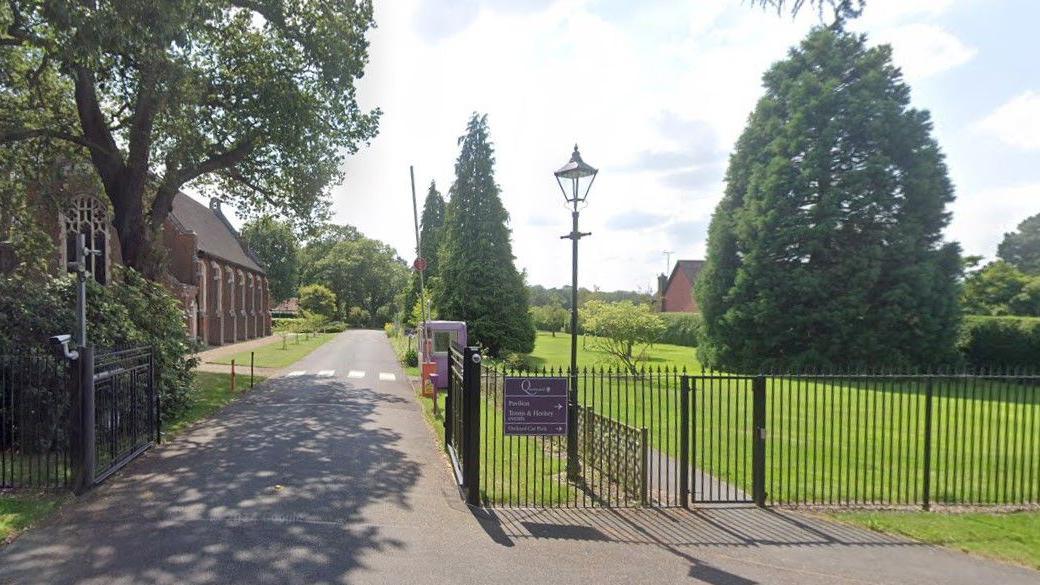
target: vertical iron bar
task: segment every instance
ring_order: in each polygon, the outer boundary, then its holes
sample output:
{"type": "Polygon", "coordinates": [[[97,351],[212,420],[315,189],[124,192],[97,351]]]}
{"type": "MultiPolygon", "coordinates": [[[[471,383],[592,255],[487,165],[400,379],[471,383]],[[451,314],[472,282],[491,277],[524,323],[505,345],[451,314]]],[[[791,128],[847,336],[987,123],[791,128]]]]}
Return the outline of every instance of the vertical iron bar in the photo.
{"type": "Polygon", "coordinates": [[[927,511],[930,510],[931,491],[931,462],[933,445],[932,440],[933,412],[933,379],[929,377],[926,384],[925,395],[924,447],[923,476],[923,488],[922,493],[923,505],[923,509],[927,511]]]}
{"type": "Polygon", "coordinates": [[[766,426],[765,416],[766,410],[766,381],[764,376],[757,376],[753,383],[753,414],[754,440],[752,454],[752,482],[753,500],[757,506],[764,507],[766,502],[765,448],[766,426]]]}
{"type": "Polygon", "coordinates": [[[681,381],[680,410],[680,451],[679,464],[680,468],[679,483],[679,503],[682,508],[689,508],[689,475],[690,471],[689,460],[689,429],[690,389],[689,378],[683,374],[681,381]]]}

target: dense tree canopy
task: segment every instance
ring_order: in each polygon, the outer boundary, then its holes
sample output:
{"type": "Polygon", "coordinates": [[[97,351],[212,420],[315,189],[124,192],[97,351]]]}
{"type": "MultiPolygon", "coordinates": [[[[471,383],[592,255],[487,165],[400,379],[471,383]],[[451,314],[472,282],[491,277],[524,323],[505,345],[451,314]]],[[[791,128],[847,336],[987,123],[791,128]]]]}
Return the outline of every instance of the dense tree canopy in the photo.
{"type": "Polygon", "coordinates": [[[328,287],[318,284],[312,284],[301,287],[299,293],[299,308],[308,313],[318,315],[327,318],[335,318],[338,314],[338,309],[336,296],[328,287]]]}
{"type": "Polygon", "coordinates": [[[325,215],[327,186],[338,182],[343,155],[354,152],[375,134],[379,112],[364,113],[356,103],[354,86],[367,61],[366,31],[372,24],[372,4],[367,0],[337,2],[269,0],[100,0],[96,2],[13,0],[0,6],[0,58],[5,66],[0,77],[0,144],[59,141],[75,146],[88,158],[111,204],[125,263],[154,273],[157,267],[152,245],[179,188],[188,184],[201,190],[218,189],[221,196],[246,214],[280,213],[296,222],[311,222],[325,215]]]}
{"type": "Polygon", "coordinates": [[[455,180],[451,188],[441,245],[438,255],[440,281],[434,290],[434,303],[442,318],[466,321],[471,340],[484,346],[491,355],[497,355],[503,350],[527,353],[533,350],[535,332],[528,309],[528,298],[523,276],[516,269],[510,241],[509,216],[500,199],[499,188],[494,179],[494,152],[489,137],[486,116],[474,114],[469,121],[466,134],[459,138],[460,152],[455,165],[455,180]]]}
{"type": "Polygon", "coordinates": [[[335,294],[339,314],[348,317],[354,324],[374,326],[380,326],[401,309],[396,304],[397,300],[407,283],[408,273],[405,262],[397,256],[396,251],[385,243],[365,237],[351,226],[338,226],[324,230],[319,237],[308,243],[301,253],[301,282],[307,284],[322,284],[335,294]],[[360,311],[364,311],[364,319],[360,318],[360,311]]]}
{"type": "Polygon", "coordinates": [[[299,274],[299,242],[290,225],[269,216],[264,216],[244,225],[241,231],[241,236],[250,249],[256,256],[267,273],[272,297],[275,303],[296,296],[299,274]]]}
{"type": "Polygon", "coordinates": [[[959,246],[942,241],[942,231],[950,219],[945,206],[953,200],[953,189],[927,113],[910,107],[910,90],[892,64],[889,46],[866,47],[865,38],[833,27],[815,29],[786,59],[773,65],[764,76],[765,95],[760,99],[730,159],[725,193],[710,224],[707,262],[695,288],[705,322],[705,341],[700,347],[702,358],[711,365],[742,370],[800,366],[938,364],[951,358],[960,313],[957,301],[960,267],[959,246]]]}
{"type": "Polygon", "coordinates": [[[997,254],[999,258],[1013,265],[1023,272],[1033,275],[1040,275],[1040,213],[1022,221],[1014,232],[1006,233],[1002,241],[999,245],[997,254]]]}
{"type": "Polygon", "coordinates": [[[962,296],[964,309],[968,314],[998,316],[1040,316],[1040,275],[1034,276],[1026,274],[1006,261],[996,261],[969,275],[965,282],[962,296]]]}

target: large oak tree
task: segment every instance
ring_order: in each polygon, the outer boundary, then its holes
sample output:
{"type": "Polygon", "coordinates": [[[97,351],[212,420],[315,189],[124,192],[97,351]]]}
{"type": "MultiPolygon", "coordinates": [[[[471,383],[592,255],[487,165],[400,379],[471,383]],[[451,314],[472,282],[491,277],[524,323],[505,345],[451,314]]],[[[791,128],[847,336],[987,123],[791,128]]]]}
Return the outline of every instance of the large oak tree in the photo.
{"type": "Polygon", "coordinates": [[[3,61],[19,65],[0,77],[0,145],[37,140],[64,141],[85,150],[111,203],[125,263],[155,273],[152,243],[170,210],[173,197],[184,186],[217,192],[248,216],[275,212],[296,222],[312,222],[326,214],[326,188],[339,180],[342,157],[355,151],[376,133],[378,111],[363,112],[355,100],[355,86],[367,61],[366,31],[373,25],[370,0],[9,0],[0,7],[0,49],[3,61]]]}

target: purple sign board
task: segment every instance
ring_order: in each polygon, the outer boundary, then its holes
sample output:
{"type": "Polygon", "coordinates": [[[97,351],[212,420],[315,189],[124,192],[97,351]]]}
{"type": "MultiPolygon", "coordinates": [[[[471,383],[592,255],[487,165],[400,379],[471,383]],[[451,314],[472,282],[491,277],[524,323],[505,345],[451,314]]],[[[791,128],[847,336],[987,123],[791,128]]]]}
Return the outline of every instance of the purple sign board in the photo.
{"type": "Polygon", "coordinates": [[[506,377],[504,381],[504,435],[515,435],[563,436],[567,434],[567,406],[568,380],[564,377],[506,377]]]}

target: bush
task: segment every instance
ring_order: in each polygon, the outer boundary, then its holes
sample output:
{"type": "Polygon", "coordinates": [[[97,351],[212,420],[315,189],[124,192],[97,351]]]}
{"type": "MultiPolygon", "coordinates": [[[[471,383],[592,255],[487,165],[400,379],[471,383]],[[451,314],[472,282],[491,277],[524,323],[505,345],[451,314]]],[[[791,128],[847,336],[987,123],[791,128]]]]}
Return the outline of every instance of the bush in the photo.
{"type": "Polygon", "coordinates": [[[294,331],[304,319],[293,317],[291,318],[272,318],[272,329],[275,331],[294,331]]]}
{"type": "Polygon", "coordinates": [[[699,313],[661,313],[665,327],[659,339],[661,343],[692,347],[697,347],[702,328],[703,320],[699,313]]]}
{"type": "Polygon", "coordinates": [[[358,306],[354,306],[349,309],[347,316],[347,323],[352,327],[367,327],[371,321],[371,315],[368,310],[358,306]]]}
{"type": "Polygon", "coordinates": [[[405,354],[405,365],[409,367],[418,367],[418,356],[417,351],[413,348],[408,348],[405,354]]]}
{"type": "MultiPolygon", "coordinates": [[[[132,269],[118,267],[110,284],[106,288],[88,279],[87,304],[88,342],[100,350],[147,345],[154,349],[160,401],[164,416],[173,416],[189,404],[196,360],[191,356],[196,347],[185,331],[181,306],[160,284],[147,280],[132,269]]],[[[61,333],[73,333],[76,327],[75,304],[75,281],[71,276],[30,278],[15,275],[0,278],[0,322],[17,325],[0,328],[0,354],[20,354],[32,349],[49,350],[48,337],[61,333]]]]}
{"type": "Polygon", "coordinates": [[[326,323],[321,327],[320,331],[324,333],[339,333],[347,329],[348,325],[344,322],[340,321],[331,321],[326,323]]]}
{"type": "Polygon", "coordinates": [[[966,361],[967,365],[973,368],[1040,368],[1040,318],[1030,317],[1009,317],[969,316],[964,319],[958,346],[966,361]]]}
{"type": "Polygon", "coordinates": [[[312,314],[319,315],[328,318],[335,316],[337,311],[336,296],[329,288],[319,284],[313,284],[302,287],[299,292],[299,305],[302,311],[312,314]]]}
{"type": "Polygon", "coordinates": [[[507,369],[522,370],[527,369],[528,363],[527,354],[525,354],[514,352],[507,352],[503,359],[503,363],[507,369]]]}

